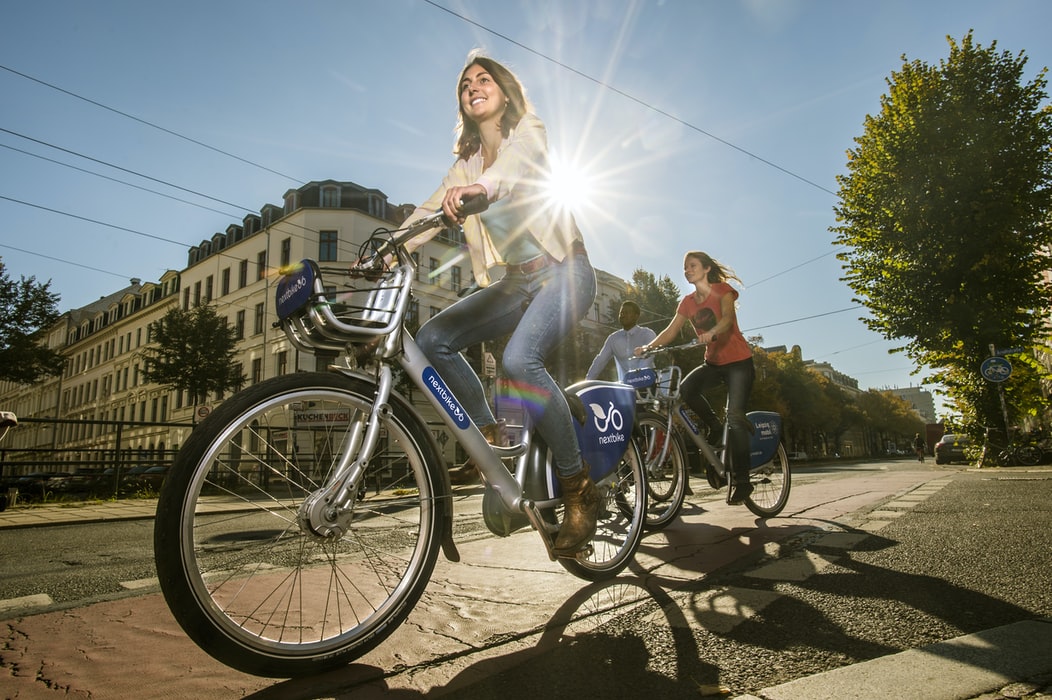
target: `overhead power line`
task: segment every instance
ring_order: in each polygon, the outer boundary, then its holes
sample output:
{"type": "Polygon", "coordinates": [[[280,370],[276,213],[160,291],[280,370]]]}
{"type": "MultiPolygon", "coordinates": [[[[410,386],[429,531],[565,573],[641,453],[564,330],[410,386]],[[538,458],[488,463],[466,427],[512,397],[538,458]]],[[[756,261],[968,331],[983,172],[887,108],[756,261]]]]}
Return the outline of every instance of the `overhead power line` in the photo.
{"type": "Polygon", "coordinates": [[[689,129],[716,141],[819,190],[835,196],[835,192],[769,160],[680,118],[669,112],[631,94],[549,56],[518,41],[437,3],[433,0],[423,0],[428,4],[484,31],[500,38],[559,67],[583,78],[669,119],[689,129]]]}
{"type": "Polygon", "coordinates": [[[29,255],[43,258],[97,272],[121,278],[127,280],[134,276],[128,275],[124,275],[108,270],[93,267],[79,263],[35,252],[4,244],[0,244],[0,248],[3,248],[29,255]]]}
{"type": "Polygon", "coordinates": [[[109,106],[6,66],[0,64],[0,68],[13,74],[93,105],[181,139],[215,152],[261,169],[300,184],[306,184],[303,180],[294,177],[221,149],[128,113],[109,106]]]}

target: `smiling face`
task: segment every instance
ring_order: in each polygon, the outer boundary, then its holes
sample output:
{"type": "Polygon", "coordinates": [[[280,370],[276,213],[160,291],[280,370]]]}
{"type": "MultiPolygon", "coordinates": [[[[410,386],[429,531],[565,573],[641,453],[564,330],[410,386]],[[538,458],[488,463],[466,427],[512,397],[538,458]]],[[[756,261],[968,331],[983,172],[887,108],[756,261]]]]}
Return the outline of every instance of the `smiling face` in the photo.
{"type": "Polygon", "coordinates": [[[482,66],[476,63],[471,65],[463,72],[460,84],[460,103],[462,112],[464,116],[477,124],[495,121],[499,122],[507,106],[507,98],[503,91],[488,71],[482,66]]]}
{"type": "Polygon", "coordinates": [[[684,261],[684,274],[688,283],[695,284],[701,281],[707,280],[711,267],[704,265],[697,257],[691,256],[687,256],[684,261]]]}

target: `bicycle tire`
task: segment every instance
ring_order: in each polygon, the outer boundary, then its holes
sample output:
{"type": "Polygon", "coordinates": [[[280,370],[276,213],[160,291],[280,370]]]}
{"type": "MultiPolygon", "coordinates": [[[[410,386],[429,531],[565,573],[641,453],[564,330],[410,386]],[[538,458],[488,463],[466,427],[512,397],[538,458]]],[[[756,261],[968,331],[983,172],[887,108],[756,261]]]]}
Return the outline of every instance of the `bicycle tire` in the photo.
{"type": "MultiPolygon", "coordinates": [[[[600,504],[596,531],[584,553],[575,558],[558,557],[557,562],[570,573],[587,581],[600,581],[612,578],[622,571],[632,560],[641,540],[645,525],[647,496],[642,457],[635,441],[629,441],[626,451],[616,468],[596,484],[600,494],[600,504]]],[[[544,511],[548,522],[561,522],[562,506],[544,511]]]]}
{"type": "Polygon", "coordinates": [[[1015,454],[1020,465],[1027,466],[1034,466],[1040,463],[1042,458],[1042,451],[1037,447],[1033,445],[1022,445],[1016,449],[1015,454]]]}
{"type": "Polygon", "coordinates": [[[791,473],[789,461],[783,445],[779,444],[777,451],[770,461],[750,471],[750,479],[754,490],[744,501],[750,511],[761,517],[774,517],[781,513],[787,504],[791,488],[791,473]]]}
{"type": "Polygon", "coordinates": [[[375,387],[371,382],[334,373],[298,373],[269,379],[231,397],[196,427],[180,451],[160,494],[154,532],[155,560],[162,592],[173,614],[188,636],[212,657],[237,670],[259,676],[288,678],[313,675],[345,664],[377,646],[405,620],[428,584],[441,544],[450,493],[447,482],[434,468],[442,463],[429,430],[400,396],[392,395],[383,425],[385,434],[362,482],[370,491],[359,490],[342,535],[326,536],[300,523],[300,507],[340,459],[342,441],[354,433],[351,426],[371,411],[375,387]]]}
{"type": "Polygon", "coordinates": [[[645,411],[636,416],[635,437],[644,462],[648,499],[646,509],[645,527],[649,530],[659,530],[665,527],[677,517],[683,506],[689,482],[689,462],[682,436],[674,429],[670,431],[668,417],[655,412],[645,411]],[[664,451],[664,443],[669,440],[668,448],[664,451]],[[662,451],[666,452],[662,461],[661,456],[662,451]]]}

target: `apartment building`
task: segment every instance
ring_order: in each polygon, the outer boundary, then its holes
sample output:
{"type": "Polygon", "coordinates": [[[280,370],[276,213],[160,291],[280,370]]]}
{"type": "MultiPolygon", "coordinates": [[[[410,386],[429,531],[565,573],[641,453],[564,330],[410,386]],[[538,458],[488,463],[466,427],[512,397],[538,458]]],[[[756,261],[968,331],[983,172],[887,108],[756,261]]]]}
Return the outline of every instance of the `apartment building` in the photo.
{"type": "MultiPolygon", "coordinates": [[[[120,291],[67,313],[45,334],[49,347],[61,349],[68,359],[64,374],[32,386],[0,384],[0,405],[26,419],[5,441],[5,477],[39,471],[71,471],[80,466],[111,466],[116,459],[125,467],[145,461],[164,462],[186,440],[194,424],[227,397],[215,394],[197,406],[184,393],[144,381],[141,350],[152,341],[150,326],[176,304],[185,309],[210,302],[238,333],[236,357],[248,385],[291,372],[323,370],[337,358],[334,353],[308,353],[297,350],[275,326],[274,294],[280,268],[309,257],[326,266],[348,265],[359,258],[361,245],[379,228],[395,229],[412,211],[413,205],[392,205],[382,191],[344,181],[322,180],[286,191],[281,205],[268,204],[189,248],[184,269],[170,270],[156,282],[135,281],[120,291]]],[[[438,235],[413,253],[418,263],[418,282],[407,322],[419,325],[456,300],[459,292],[474,281],[460,232],[446,232],[438,235]]],[[[590,361],[617,320],[615,303],[626,289],[626,281],[598,270],[599,294],[572,343],[578,355],[590,361]]],[[[487,348],[474,351],[480,373],[499,357],[486,362],[487,348]]],[[[422,397],[408,397],[424,413],[431,410],[422,397]]],[[[582,378],[566,374],[558,379],[567,383],[582,378]]]]}

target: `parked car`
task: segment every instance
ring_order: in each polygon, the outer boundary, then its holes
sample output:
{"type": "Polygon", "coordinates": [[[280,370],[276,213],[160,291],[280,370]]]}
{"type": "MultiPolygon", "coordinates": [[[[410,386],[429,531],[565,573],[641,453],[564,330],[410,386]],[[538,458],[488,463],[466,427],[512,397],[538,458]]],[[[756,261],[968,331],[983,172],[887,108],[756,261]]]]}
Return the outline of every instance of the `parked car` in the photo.
{"type": "Polygon", "coordinates": [[[91,492],[101,474],[101,470],[86,468],[78,468],[70,476],[55,481],[54,487],[55,491],[70,494],[83,494],[91,492]]]}
{"type": "Polygon", "coordinates": [[[135,493],[139,488],[139,479],[141,475],[151,468],[151,465],[136,465],[129,468],[121,474],[119,493],[124,494],[135,493]]]}
{"type": "Polygon", "coordinates": [[[796,451],[794,452],[790,452],[786,455],[790,462],[795,462],[806,461],[809,459],[809,455],[803,451],[796,451]]]}
{"type": "Polygon", "coordinates": [[[48,493],[53,493],[55,485],[62,479],[68,478],[70,474],[62,472],[37,472],[18,477],[13,484],[19,491],[20,497],[29,499],[42,498],[48,493]]]}
{"type": "Polygon", "coordinates": [[[964,452],[971,444],[971,440],[967,435],[945,434],[934,447],[936,464],[949,464],[955,462],[967,462],[968,458],[964,452]]]}
{"type": "Polygon", "coordinates": [[[135,482],[136,490],[160,491],[159,490],[168,472],[168,466],[154,466],[147,469],[136,477],[135,482]]]}

